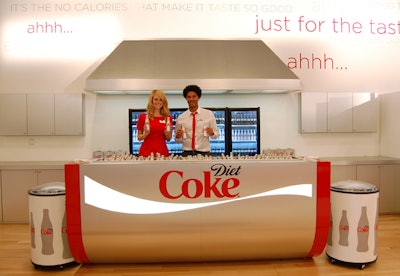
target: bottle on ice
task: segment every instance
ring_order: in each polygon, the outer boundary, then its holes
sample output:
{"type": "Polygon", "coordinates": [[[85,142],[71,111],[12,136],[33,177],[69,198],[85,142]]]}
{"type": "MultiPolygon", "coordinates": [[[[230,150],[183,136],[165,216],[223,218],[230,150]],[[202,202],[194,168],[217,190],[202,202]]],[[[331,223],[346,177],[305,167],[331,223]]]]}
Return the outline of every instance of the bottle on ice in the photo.
{"type": "Polygon", "coordinates": [[[53,241],[53,227],[50,218],[49,213],[49,209],[43,209],[43,217],[41,225],[41,230],[42,250],[42,254],[46,255],[50,255],[54,254],[53,241]]]}

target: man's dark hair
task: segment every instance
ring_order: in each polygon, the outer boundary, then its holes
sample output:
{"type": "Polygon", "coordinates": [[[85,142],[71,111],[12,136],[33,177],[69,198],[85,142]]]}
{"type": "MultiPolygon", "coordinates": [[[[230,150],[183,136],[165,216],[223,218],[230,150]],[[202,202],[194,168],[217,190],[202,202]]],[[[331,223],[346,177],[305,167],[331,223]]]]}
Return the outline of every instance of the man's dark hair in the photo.
{"type": "Polygon", "coordinates": [[[202,92],[201,88],[199,86],[195,85],[189,85],[185,87],[183,91],[183,95],[186,99],[186,97],[188,93],[188,92],[192,91],[196,93],[199,98],[201,98],[202,92]]]}

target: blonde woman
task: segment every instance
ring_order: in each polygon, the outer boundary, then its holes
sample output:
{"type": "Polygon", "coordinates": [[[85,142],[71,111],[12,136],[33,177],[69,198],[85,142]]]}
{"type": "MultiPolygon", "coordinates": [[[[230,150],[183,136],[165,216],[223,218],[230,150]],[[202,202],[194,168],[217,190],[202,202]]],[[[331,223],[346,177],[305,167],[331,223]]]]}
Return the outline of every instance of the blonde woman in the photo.
{"type": "Polygon", "coordinates": [[[143,142],[140,148],[138,155],[147,157],[153,153],[155,157],[158,154],[162,155],[165,157],[169,156],[168,148],[167,147],[166,142],[171,140],[173,123],[168,106],[168,102],[165,93],[161,90],[153,90],[149,96],[147,107],[147,113],[140,114],[137,125],[138,133],[138,140],[143,142]]]}

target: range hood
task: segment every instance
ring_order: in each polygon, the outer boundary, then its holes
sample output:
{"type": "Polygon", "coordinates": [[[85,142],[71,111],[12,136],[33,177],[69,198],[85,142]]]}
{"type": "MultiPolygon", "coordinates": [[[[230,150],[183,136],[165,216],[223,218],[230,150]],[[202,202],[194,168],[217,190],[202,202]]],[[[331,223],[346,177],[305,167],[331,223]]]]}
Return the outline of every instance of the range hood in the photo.
{"type": "Polygon", "coordinates": [[[115,49],[92,73],[86,80],[86,91],[107,94],[147,94],[154,89],[161,89],[168,94],[181,93],[185,86],[191,84],[199,85],[205,93],[283,93],[293,91],[299,91],[301,87],[300,80],[277,56],[266,44],[259,40],[140,40],[134,41],[128,40],[120,43],[115,49]]]}

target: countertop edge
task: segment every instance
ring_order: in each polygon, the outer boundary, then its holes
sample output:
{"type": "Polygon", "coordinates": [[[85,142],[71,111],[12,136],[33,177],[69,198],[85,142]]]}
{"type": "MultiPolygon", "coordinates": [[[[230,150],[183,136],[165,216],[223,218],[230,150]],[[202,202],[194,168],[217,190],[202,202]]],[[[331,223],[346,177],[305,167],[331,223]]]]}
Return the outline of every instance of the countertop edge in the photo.
{"type": "MultiPolygon", "coordinates": [[[[322,161],[326,161],[331,163],[331,165],[379,165],[400,164],[400,158],[395,158],[383,156],[353,156],[347,157],[320,157],[315,159],[322,161]]],[[[24,161],[0,162],[0,170],[12,170],[35,169],[64,169],[65,164],[75,163],[70,159],[69,161],[24,161]]]]}
{"type": "Polygon", "coordinates": [[[0,162],[0,170],[10,170],[41,169],[64,169],[64,165],[72,162],[70,161],[25,161],[17,162],[19,161],[14,161],[12,162],[0,162]]]}
{"type": "Polygon", "coordinates": [[[383,156],[352,156],[350,157],[320,157],[319,160],[322,161],[328,161],[333,165],[383,165],[396,164],[400,164],[400,159],[396,158],[389,157],[383,156]]]}

